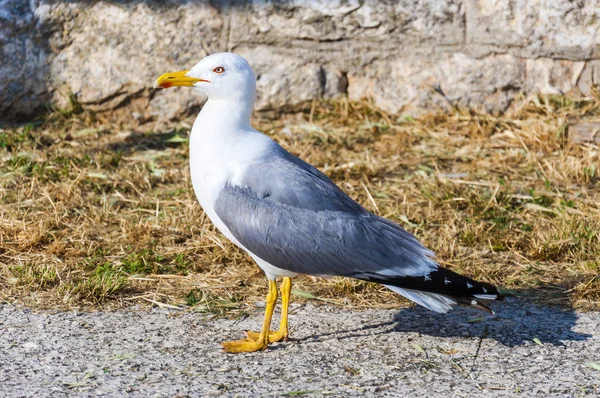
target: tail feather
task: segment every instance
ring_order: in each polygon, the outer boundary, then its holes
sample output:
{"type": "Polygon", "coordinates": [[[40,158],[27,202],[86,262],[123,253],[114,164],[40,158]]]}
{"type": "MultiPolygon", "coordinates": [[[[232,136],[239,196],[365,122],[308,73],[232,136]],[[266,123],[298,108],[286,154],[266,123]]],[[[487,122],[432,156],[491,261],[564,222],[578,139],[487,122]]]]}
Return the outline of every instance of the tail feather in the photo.
{"type": "Polygon", "coordinates": [[[483,282],[478,282],[440,267],[435,271],[419,277],[411,276],[396,276],[377,273],[362,273],[354,276],[360,279],[381,283],[388,288],[414,302],[438,313],[447,313],[456,305],[466,305],[493,314],[494,312],[479,300],[502,300],[503,297],[494,286],[483,282]]]}
{"type": "Polygon", "coordinates": [[[452,310],[452,305],[457,305],[458,303],[455,299],[441,294],[426,292],[410,289],[402,288],[390,285],[383,285],[391,290],[420,305],[432,311],[440,313],[446,313],[452,310]]]}
{"type": "MultiPolygon", "coordinates": [[[[462,305],[469,306],[477,309],[483,311],[487,312],[493,315],[496,313],[489,307],[480,301],[476,299],[472,298],[457,298],[458,303],[462,305]]],[[[493,300],[498,299],[497,297],[495,298],[484,298],[487,300],[493,300]]]]}
{"type": "MultiPolygon", "coordinates": [[[[439,313],[446,313],[452,310],[452,306],[459,304],[472,307],[489,313],[494,315],[494,312],[491,308],[474,298],[453,297],[437,293],[425,292],[412,289],[402,288],[390,285],[383,285],[391,290],[420,305],[432,311],[439,313]]],[[[497,298],[491,295],[487,295],[484,299],[492,300],[497,298]]]]}

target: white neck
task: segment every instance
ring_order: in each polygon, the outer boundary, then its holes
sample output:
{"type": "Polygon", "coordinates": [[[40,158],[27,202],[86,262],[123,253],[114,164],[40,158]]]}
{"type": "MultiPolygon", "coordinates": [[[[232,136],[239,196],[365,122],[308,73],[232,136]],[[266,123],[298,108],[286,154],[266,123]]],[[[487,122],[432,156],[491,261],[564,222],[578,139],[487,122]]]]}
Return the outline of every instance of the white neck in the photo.
{"type": "Polygon", "coordinates": [[[252,129],[250,122],[253,104],[243,99],[235,100],[209,99],[203,107],[195,122],[193,133],[197,130],[203,137],[208,138],[213,135],[220,140],[225,140],[229,134],[235,135],[252,129]]]}
{"type": "Polygon", "coordinates": [[[236,100],[226,100],[211,98],[205,104],[195,121],[190,136],[190,163],[193,172],[194,167],[206,170],[210,167],[242,157],[243,153],[233,154],[239,151],[247,152],[251,149],[244,143],[257,132],[251,127],[250,118],[252,110],[252,101],[236,100]]]}

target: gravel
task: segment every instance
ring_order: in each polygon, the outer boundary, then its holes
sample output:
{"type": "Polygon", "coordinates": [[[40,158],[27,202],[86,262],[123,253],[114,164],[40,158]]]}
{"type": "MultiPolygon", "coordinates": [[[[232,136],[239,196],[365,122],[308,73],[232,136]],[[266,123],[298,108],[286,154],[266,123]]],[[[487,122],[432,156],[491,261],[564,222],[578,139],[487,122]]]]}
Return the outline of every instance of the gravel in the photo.
{"type": "Polygon", "coordinates": [[[464,308],[444,316],[419,308],[361,311],[308,304],[294,307],[290,318],[293,341],[272,345],[267,351],[249,354],[226,354],[220,349],[219,340],[241,338],[243,329],[259,329],[262,315],[260,307],[243,320],[208,317],[199,313],[157,309],[147,311],[135,308],[113,312],[74,312],[40,313],[6,304],[0,306],[0,397],[129,396],[133,397],[262,396],[425,396],[431,397],[516,396],[570,397],[600,394],[600,372],[592,364],[600,362],[600,312],[576,313],[570,310],[538,306],[516,299],[494,304],[498,316],[482,318],[480,314],[464,308]]]}

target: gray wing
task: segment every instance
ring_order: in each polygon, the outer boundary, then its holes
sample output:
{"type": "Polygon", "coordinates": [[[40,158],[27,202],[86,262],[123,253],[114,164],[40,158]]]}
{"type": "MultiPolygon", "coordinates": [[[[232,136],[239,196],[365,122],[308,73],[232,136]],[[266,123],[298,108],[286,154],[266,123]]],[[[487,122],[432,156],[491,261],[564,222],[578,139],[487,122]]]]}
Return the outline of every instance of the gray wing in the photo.
{"type": "Polygon", "coordinates": [[[363,208],[314,167],[291,155],[278,146],[265,158],[263,163],[252,166],[244,177],[240,186],[226,185],[219,194],[215,206],[216,213],[240,243],[258,257],[279,268],[298,273],[321,275],[355,276],[367,273],[400,276],[416,276],[425,275],[438,268],[431,252],[420,244],[417,239],[393,222],[374,215],[363,208]]]}
{"type": "Polygon", "coordinates": [[[300,208],[318,211],[340,211],[359,214],[368,213],[365,209],[349,197],[324,174],[313,166],[292,155],[273,142],[272,150],[264,156],[262,162],[253,164],[243,178],[241,186],[251,189],[259,198],[267,198],[271,201],[300,208]]]}

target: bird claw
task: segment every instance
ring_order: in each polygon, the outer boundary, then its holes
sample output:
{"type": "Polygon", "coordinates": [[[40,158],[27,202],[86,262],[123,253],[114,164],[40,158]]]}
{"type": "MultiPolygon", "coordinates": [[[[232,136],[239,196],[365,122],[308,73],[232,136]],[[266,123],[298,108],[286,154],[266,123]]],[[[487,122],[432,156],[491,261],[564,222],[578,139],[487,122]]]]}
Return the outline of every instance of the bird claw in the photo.
{"type": "MultiPolygon", "coordinates": [[[[287,333],[284,332],[280,330],[278,331],[270,331],[268,340],[271,343],[283,341],[287,341],[288,339],[287,333]]],[[[257,332],[251,331],[246,331],[247,339],[253,341],[259,341],[261,333],[257,332]]]]}
{"type": "Polygon", "coordinates": [[[222,342],[221,344],[225,352],[229,353],[233,353],[254,352],[266,349],[268,345],[268,341],[261,342],[256,340],[252,340],[248,338],[240,340],[234,341],[222,342]]]}

